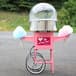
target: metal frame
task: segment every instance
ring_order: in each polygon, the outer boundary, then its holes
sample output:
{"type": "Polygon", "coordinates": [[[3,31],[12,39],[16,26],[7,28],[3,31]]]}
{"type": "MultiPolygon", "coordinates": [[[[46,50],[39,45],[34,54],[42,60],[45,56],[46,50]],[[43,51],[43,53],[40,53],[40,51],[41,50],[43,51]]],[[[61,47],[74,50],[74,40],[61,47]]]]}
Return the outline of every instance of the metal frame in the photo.
{"type": "Polygon", "coordinates": [[[36,54],[39,48],[40,49],[50,49],[50,60],[45,60],[46,65],[47,64],[50,64],[50,70],[53,74],[54,72],[54,50],[53,46],[54,42],[59,41],[65,39],[69,37],[69,35],[63,36],[57,37],[59,36],[54,36],[54,32],[36,32],[35,31],[34,36],[26,37],[21,38],[26,41],[30,41],[34,42],[34,47],[35,45],[34,50],[34,61],[35,63],[39,63],[39,64],[43,63],[42,60],[37,60],[36,58],[36,54]],[[38,45],[37,42],[37,38],[39,37],[49,37],[50,39],[50,44],[49,45],[43,44],[45,45],[38,45]]]}

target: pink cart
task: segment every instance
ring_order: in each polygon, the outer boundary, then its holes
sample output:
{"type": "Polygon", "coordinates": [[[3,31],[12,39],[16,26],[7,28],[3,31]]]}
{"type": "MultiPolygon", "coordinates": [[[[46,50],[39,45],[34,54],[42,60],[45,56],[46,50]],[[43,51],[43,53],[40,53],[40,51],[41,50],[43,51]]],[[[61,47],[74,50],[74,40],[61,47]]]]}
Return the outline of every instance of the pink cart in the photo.
{"type": "Polygon", "coordinates": [[[59,41],[65,39],[69,37],[69,35],[64,36],[60,37],[55,37],[53,34],[53,32],[35,32],[33,37],[26,37],[22,38],[23,40],[28,41],[34,42],[34,46],[32,46],[31,50],[30,48],[30,53],[27,55],[26,60],[26,67],[28,71],[34,74],[38,74],[42,72],[43,71],[44,71],[46,64],[50,64],[50,69],[53,74],[54,72],[54,52],[53,48],[54,50],[53,45],[55,41],[59,41]],[[49,49],[50,53],[50,60],[45,60],[43,56],[39,53],[38,52],[39,49],[47,49],[45,50],[49,49]]]}
{"type": "Polygon", "coordinates": [[[61,36],[54,36],[54,31],[56,31],[56,20],[57,20],[56,18],[57,16],[55,8],[51,5],[46,3],[39,3],[41,4],[36,4],[38,5],[34,6],[30,13],[30,20],[31,26],[30,30],[34,32],[34,35],[29,37],[26,36],[22,38],[22,39],[26,41],[30,41],[34,43],[34,47],[33,45],[31,49],[30,48],[30,52],[27,56],[26,58],[26,62],[25,66],[26,64],[26,69],[30,72],[34,74],[38,74],[42,72],[45,68],[46,64],[50,64],[50,69],[53,74],[54,72],[54,52],[53,48],[54,50],[53,46],[54,42],[65,39],[68,37],[69,37],[69,35],[61,36]],[[43,56],[37,51],[40,49],[48,49],[50,52],[50,60],[45,60],[43,56]]]}

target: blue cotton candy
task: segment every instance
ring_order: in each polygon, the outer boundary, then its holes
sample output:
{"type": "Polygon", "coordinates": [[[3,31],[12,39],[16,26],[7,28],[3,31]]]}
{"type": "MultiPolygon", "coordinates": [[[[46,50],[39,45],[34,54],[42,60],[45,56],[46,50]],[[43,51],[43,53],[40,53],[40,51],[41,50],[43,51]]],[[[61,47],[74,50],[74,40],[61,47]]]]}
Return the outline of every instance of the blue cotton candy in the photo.
{"type": "Polygon", "coordinates": [[[18,26],[13,32],[13,38],[14,38],[18,39],[26,36],[26,31],[20,26],[18,26]]]}

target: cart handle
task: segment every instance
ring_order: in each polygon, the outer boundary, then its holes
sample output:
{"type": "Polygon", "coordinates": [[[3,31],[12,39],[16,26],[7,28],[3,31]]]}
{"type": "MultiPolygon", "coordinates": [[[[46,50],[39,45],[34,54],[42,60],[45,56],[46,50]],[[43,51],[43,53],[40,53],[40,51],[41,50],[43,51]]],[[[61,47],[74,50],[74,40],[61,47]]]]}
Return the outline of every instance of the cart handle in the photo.
{"type": "Polygon", "coordinates": [[[34,42],[32,41],[34,41],[34,37],[32,36],[28,36],[26,37],[22,37],[21,40],[30,41],[34,42]]]}
{"type": "Polygon", "coordinates": [[[54,41],[58,41],[67,39],[68,37],[69,39],[70,34],[63,36],[58,36],[54,37],[54,41]]]}

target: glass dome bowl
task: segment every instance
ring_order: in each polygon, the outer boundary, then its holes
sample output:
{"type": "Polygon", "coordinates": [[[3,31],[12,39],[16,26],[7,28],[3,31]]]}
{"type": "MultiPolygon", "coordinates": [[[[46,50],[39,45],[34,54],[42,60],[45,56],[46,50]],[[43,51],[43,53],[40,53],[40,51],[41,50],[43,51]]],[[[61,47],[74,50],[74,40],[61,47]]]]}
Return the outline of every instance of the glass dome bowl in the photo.
{"type": "Polygon", "coordinates": [[[40,3],[36,5],[31,9],[29,17],[30,17],[30,22],[33,21],[47,20],[57,21],[57,14],[55,8],[51,5],[47,3],[40,3]]]}
{"type": "Polygon", "coordinates": [[[30,31],[55,31],[58,29],[56,27],[57,15],[55,8],[51,5],[47,3],[40,3],[36,5],[31,9],[30,13],[29,18],[31,24],[30,29],[30,31]]]}

